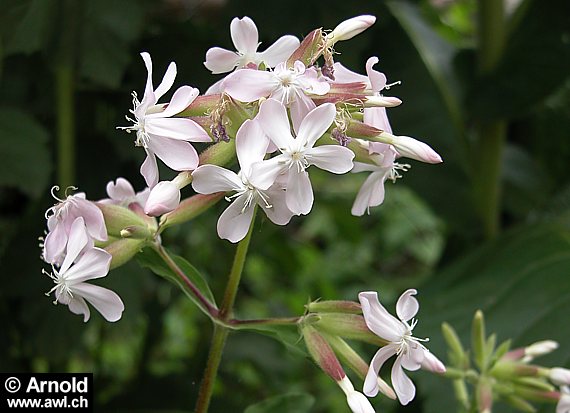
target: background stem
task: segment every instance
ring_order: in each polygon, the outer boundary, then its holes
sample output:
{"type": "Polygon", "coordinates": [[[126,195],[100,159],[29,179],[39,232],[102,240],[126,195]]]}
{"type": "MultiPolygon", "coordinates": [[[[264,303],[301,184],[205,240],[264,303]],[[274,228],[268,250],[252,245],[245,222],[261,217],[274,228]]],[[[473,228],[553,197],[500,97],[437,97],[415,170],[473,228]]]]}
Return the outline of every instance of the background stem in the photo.
{"type": "MultiPolygon", "coordinates": [[[[195,412],[198,413],[207,413],[212,394],[214,382],[217,375],[229,329],[223,325],[216,324],[214,330],[211,347],[210,347],[208,359],[199,392],[195,412]]],[[[232,312],[248,250],[254,225],[257,206],[255,209],[247,235],[238,244],[224,295],[223,301],[220,308],[219,317],[223,322],[228,321],[232,312]]]]}
{"type": "MultiPolygon", "coordinates": [[[[476,157],[474,161],[474,189],[475,201],[482,221],[485,238],[494,238],[500,230],[501,190],[502,158],[506,135],[506,123],[503,119],[489,121],[480,121],[477,126],[477,140],[476,157]]],[[[478,68],[481,76],[488,74],[496,67],[503,53],[506,37],[504,6],[503,0],[479,0],[478,27],[478,68]]]]}

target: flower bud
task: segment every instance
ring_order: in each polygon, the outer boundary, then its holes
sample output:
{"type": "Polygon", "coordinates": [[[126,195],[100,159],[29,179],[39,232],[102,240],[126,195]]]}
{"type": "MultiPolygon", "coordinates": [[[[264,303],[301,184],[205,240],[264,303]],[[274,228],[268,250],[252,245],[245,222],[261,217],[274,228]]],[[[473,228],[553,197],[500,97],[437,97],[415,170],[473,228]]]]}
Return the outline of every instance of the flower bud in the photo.
{"type": "Polygon", "coordinates": [[[330,33],[326,36],[327,44],[329,47],[340,41],[348,40],[361,33],[375,23],[377,17],[370,15],[360,15],[362,16],[353,17],[342,22],[330,33]]]}
{"type": "Polygon", "coordinates": [[[361,304],[353,301],[329,300],[324,301],[315,301],[308,304],[307,308],[309,312],[320,313],[330,312],[335,313],[362,314],[361,304]]]}
{"type": "Polygon", "coordinates": [[[528,362],[532,361],[536,357],[538,357],[549,353],[557,349],[559,345],[556,341],[552,340],[543,340],[545,341],[540,341],[532,344],[524,349],[524,357],[523,361],[528,362]]]}
{"type": "Polygon", "coordinates": [[[358,340],[382,346],[388,344],[388,342],[382,339],[370,331],[362,315],[354,314],[330,313],[318,313],[318,321],[314,323],[314,327],[331,335],[334,335],[350,339],[358,340]]]}
{"type": "Polygon", "coordinates": [[[428,145],[423,142],[407,136],[396,136],[383,131],[379,136],[379,141],[393,145],[401,156],[417,160],[423,162],[434,164],[443,162],[441,156],[428,145]]]}
{"type": "Polygon", "coordinates": [[[142,249],[145,243],[145,240],[139,239],[132,239],[124,238],[113,242],[106,246],[104,250],[112,255],[112,258],[110,266],[110,270],[119,267],[127,262],[142,249]]]}
{"type": "Polygon", "coordinates": [[[549,370],[549,377],[551,381],[558,385],[570,385],[570,370],[565,368],[556,367],[549,370]]]}
{"type": "Polygon", "coordinates": [[[355,390],[350,380],[346,376],[341,380],[336,382],[346,395],[348,404],[353,413],[376,413],[370,402],[363,394],[355,390]]]}
{"type": "Polygon", "coordinates": [[[306,324],[302,328],[302,332],[305,343],[309,352],[316,363],[324,372],[337,382],[341,381],[346,375],[334,352],[328,343],[318,331],[310,325],[306,324]]]}
{"type": "Polygon", "coordinates": [[[365,108],[384,107],[393,107],[398,106],[403,102],[399,98],[395,97],[382,96],[378,95],[368,96],[365,98],[364,105],[365,108]]]}
{"type": "Polygon", "coordinates": [[[160,224],[162,228],[163,228],[189,221],[199,215],[224,197],[225,193],[219,192],[220,193],[208,194],[196,194],[184,200],[172,211],[162,216],[160,224]]]}
{"type": "Polygon", "coordinates": [[[290,56],[287,61],[287,67],[293,67],[296,61],[300,61],[307,67],[314,63],[321,54],[325,48],[325,45],[323,41],[323,36],[322,29],[319,28],[314,30],[305,37],[297,49],[290,56]]]}
{"type": "Polygon", "coordinates": [[[121,230],[128,226],[147,226],[147,224],[143,218],[129,208],[124,207],[117,205],[101,203],[96,204],[101,211],[103,215],[108,234],[119,238],[121,230]]]}
{"type": "Polygon", "coordinates": [[[144,210],[147,215],[154,216],[159,216],[175,209],[180,204],[180,190],[172,181],[161,181],[151,191],[145,206],[144,210]]]}

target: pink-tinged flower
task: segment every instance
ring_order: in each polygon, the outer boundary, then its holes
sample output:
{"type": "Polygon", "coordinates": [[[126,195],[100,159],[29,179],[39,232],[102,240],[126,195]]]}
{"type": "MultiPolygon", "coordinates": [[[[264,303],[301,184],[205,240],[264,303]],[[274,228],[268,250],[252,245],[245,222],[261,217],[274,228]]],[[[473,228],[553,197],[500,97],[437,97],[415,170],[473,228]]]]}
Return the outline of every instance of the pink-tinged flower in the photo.
{"type": "Polygon", "coordinates": [[[266,153],[269,141],[255,120],[246,120],[236,134],[236,149],[238,161],[241,169],[239,174],[215,165],[202,165],[193,172],[192,186],[197,193],[207,194],[233,191],[237,192],[228,199],[235,198],[229,207],[223,212],[218,221],[217,230],[220,237],[235,243],[244,238],[250,226],[255,205],[259,205],[271,221],[278,225],[284,225],[289,222],[293,214],[287,207],[285,200],[285,191],[279,184],[271,182],[262,188],[257,186],[253,181],[255,171],[251,166],[262,161],[266,153]]]}
{"type": "Polygon", "coordinates": [[[245,102],[252,102],[264,97],[275,99],[291,109],[291,116],[295,130],[298,130],[298,126],[303,118],[316,106],[308,95],[324,95],[329,91],[330,86],[323,77],[319,78],[317,71],[314,67],[308,68],[300,61],[296,61],[292,68],[287,68],[286,63],[281,63],[272,71],[266,71],[246,69],[236,71],[228,76],[224,81],[222,86],[223,90],[233,98],[245,102]]]}
{"type": "Polygon", "coordinates": [[[186,118],[175,118],[171,117],[187,108],[199,94],[198,89],[188,86],[183,86],[176,90],[166,108],[161,110],[154,107],[162,96],[172,87],[176,74],[176,66],[174,62],[170,64],[161,83],[155,90],[152,81],[152,62],[149,54],[145,52],[141,54],[147,69],[148,75],[144,95],[141,101],[138,100],[137,93],[133,92],[133,108],[129,111],[134,115],[134,119],[127,117],[135,125],[127,127],[119,127],[129,132],[135,131],[137,136],[135,146],[141,146],[145,149],[147,156],[140,170],[147,184],[151,189],[158,181],[158,169],[156,161],[156,157],[160,158],[167,166],[176,171],[193,170],[198,166],[198,154],[189,142],[211,142],[210,138],[204,129],[195,122],[186,118]]]}
{"type": "MultiPolygon", "coordinates": [[[[370,57],[366,63],[366,67],[367,77],[351,71],[338,62],[334,64],[334,68],[335,82],[340,83],[348,83],[359,82],[365,84],[367,90],[371,92],[374,96],[381,96],[381,92],[386,88],[386,76],[381,72],[377,71],[372,67],[380,60],[376,57],[370,57]]],[[[373,107],[364,109],[364,117],[363,122],[384,131],[392,133],[392,129],[387,116],[385,107],[373,107]]]]}
{"type": "Polygon", "coordinates": [[[413,318],[419,309],[419,305],[414,296],[418,291],[410,288],[400,296],[396,306],[397,318],[391,315],[380,303],[376,292],[360,292],[359,298],[366,323],[369,329],[381,338],[390,342],[385,346],[380,348],[371,361],[369,370],[365,380],[363,392],[368,396],[373,397],[378,393],[378,374],[385,361],[394,355],[397,356],[393,366],[391,374],[392,384],[402,405],[408,404],[415,396],[415,387],[413,383],[406,375],[403,369],[414,371],[425,366],[430,370],[439,373],[445,372],[445,366],[431,354],[421,342],[427,340],[414,337],[412,332],[417,323],[413,318]]]}
{"type": "Polygon", "coordinates": [[[325,145],[314,147],[315,143],[329,128],[333,122],[336,115],[335,105],[328,103],[324,104],[310,111],[300,124],[296,138],[292,136],[286,109],[281,103],[272,98],[262,104],[257,118],[262,129],[282,154],[254,165],[252,180],[257,187],[262,189],[269,186],[279,174],[288,173],[286,188],[286,199],[287,207],[295,214],[308,214],[312,207],[314,198],[311,183],[306,169],[311,165],[339,175],[348,172],[353,166],[354,153],[346,147],[335,145],[325,145]]]}
{"type": "Polygon", "coordinates": [[[66,247],[73,222],[79,217],[83,218],[89,237],[99,241],[107,241],[107,232],[103,215],[100,209],[93,203],[85,199],[85,193],[77,193],[72,195],[68,195],[65,199],[59,199],[53,192],[60,189],[55,185],[52,189],[52,196],[60,202],[47,210],[45,214],[49,231],[44,241],[43,248],[43,258],[47,263],[54,264],[59,264],[64,260],[66,247]]]}
{"type": "Polygon", "coordinates": [[[108,199],[104,199],[98,202],[106,204],[112,204],[127,207],[132,203],[135,203],[141,206],[144,206],[148,197],[150,192],[149,188],[146,188],[142,191],[136,193],[129,181],[124,178],[118,177],[115,182],[111,181],[107,182],[106,191],[109,197],[108,199]]]}
{"type": "Polygon", "coordinates": [[[101,278],[107,276],[112,256],[103,249],[93,247],[85,249],[89,244],[89,237],[86,230],[85,222],[82,217],[77,217],[71,226],[65,259],[59,268],[52,266],[53,274],[46,273],[56,284],[48,294],[55,292],[55,303],[61,303],[67,305],[72,313],[84,315],[85,323],[90,317],[90,311],[86,301],[92,305],[109,321],[114,322],[121,318],[124,306],[119,296],[112,291],[105,288],[87,283],[91,279],[101,278]]]}
{"type": "Polygon", "coordinates": [[[347,397],[347,402],[349,406],[353,413],[375,413],[375,411],[369,400],[361,393],[355,390],[351,382],[346,375],[343,379],[337,382],[347,397]]]}
{"type": "Polygon", "coordinates": [[[570,413],[570,387],[566,386],[562,386],[560,390],[560,398],[558,403],[556,407],[556,413],[570,413]]]}
{"type": "Polygon", "coordinates": [[[230,31],[231,37],[237,52],[232,51],[217,47],[212,48],[207,51],[204,65],[214,74],[230,72],[235,68],[239,68],[248,67],[253,64],[256,67],[263,62],[266,67],[274,67],[278,64],[287,60],[300,43],[296,37],[289,35],[284,36],[280,38],[264,52],[257,52],[259,41],[258,31],[254,22],[248,16],[241,19],[234,18],[230,25],[230,31]]]}
{"type": "Polygon", "coordinates": [[[161,181],[151,191],[147,201],[144,207],[145,214],[152,216],[160,216],[175,209],[179,205],[181,196],[179,187],[172,181],[161,181]]]}

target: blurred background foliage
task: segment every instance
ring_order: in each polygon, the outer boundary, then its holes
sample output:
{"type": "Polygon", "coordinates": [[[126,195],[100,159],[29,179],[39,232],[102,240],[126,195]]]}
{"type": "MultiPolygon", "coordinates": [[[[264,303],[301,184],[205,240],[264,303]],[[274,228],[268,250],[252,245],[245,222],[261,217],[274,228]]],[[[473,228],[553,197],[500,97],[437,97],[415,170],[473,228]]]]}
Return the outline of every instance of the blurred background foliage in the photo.
{"type": "MultiPolygon", "coordinates": [[[[51,185],[76,185],[93,200],[105,197],[105,183],[123,175],[141,190],[144,182],[138,173],[143,151],[133,149],[132,137],[116,130],[131,106],[130,92],[143,90],[146,73],[138,52],[147,51],[152,55],[157,77],[172,59],[178,64],[177,85],[189,84],[203,91],[216,80],[202,65],[206,50],[214,45],[232,49],[228,26],[233,16],[254,18],[265,46],[284,34],[302,35],[319,26],[330,29],[346,18],[361,14],[376,14],[377,24],[352,41],[337,45],[338,60],[351,69],[362,72],[367,57],[377,55],[389,81],[403,81],[387,93],[401,98],[405,104],[389,111],[395,133],[425,139],[446,161],[436,166],[417,164],[395,185],[388,184],[386,203],[360,219],[348,213],[363,176],[331,177],[313,170],[317,201],[309,217],[296,217],[288,227],[277,227],[262,219],[258,222],[237,303],[237,316],[250,317],[301,315],[309,299],[355,299],[360,290],[377,290],[389,308],[403,289],[417,286],[420,292],[419,336],[430,336],[431,351],[446,358],[439,327],[444,319],[456,327],[466,342],[473,310],[484,309],[490,331],[496,331],[500,341],[512,337],[516,346],[547,338],[559,340],[562,348],[545,359],[545,363],[568,366],[570,355],[568,316],[570,300],[570,1],[508,0],[504,17],[490,35],[498,55],[488,68],[481,68],[477,18],[481,5],[474,0],[271,2],[216,0],[0,0],[0,278],[0,371],[91,371],[95,373],[97,411],[188,411],[193,407],[211,336],[212,325],[180,291],[132,261],[100,282],[118,292],[127,306],[121,321],[108,324],[96,313],[86,325],[63,306],[54,307],[44,293],[52,287],[48,278],[41,275],[38,242],[45,226],[43,213],[55,201],[48,195],[51,185]],[[499,187],[496,206],[485,209],[485,185],[499,187]],[[502,131],[502,137],[487,136],[488,124],[502,131]]],[[[283,345],[274,337],[242,332],[230,335],[211,407],[212,412],[348,412],[343,393],[303,355],[296,331],[288,331],[283,345]]],[[[164,233],[164,244],[199,268],[217,297],[222,293],[235,247],[217,238],[214,224],[224,205],[218,205],[199,219],[164,233]]],[[[374,401],[377,411],[453,412],[454,408],[450,382],[419,372],[415,376],[420,396],[406,409],[380,398],[374,401]]],[[[361,346],[362,355],[369,359],[375,349],[361,346]]]]}

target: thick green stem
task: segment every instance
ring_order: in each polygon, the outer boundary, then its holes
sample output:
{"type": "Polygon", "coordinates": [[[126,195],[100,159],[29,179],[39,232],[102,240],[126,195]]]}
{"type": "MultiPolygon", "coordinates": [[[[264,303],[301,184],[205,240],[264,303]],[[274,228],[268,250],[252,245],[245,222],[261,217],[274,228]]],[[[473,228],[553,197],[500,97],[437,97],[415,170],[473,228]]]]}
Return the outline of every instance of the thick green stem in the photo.
{"type": "Polygon", "coordinates": [[[198,413],[207,413],[215,381],[229,330],[224,324],[230,319],[232,312],[246,258],[253,230],[255,219],[255,211],[247,234],[244,239],[239,242],[237,248],[219,313],[220,324],[215,325],[212,341],[206,366],[202,382],[200,386],[195,412],[198,413]]]}
{"type": "MultiPolygon", "coordinates": [[[[481,121],[477,126],[478,136],[475,161],[474,191],[476,203],[483,225],[484,233],[487,238],[494,238],[500,229],[501,181],[502,158],[506,135],[506,122],[502,120],[494,120],[492,121],[481,121]]],[[[502,55],[506,39],[506,29],[503,0],[479,0],[478,29],[479,36],[478,53],[478,64],[479,72],[483,76],[491,72],[497,65],[502,55]]]]}

